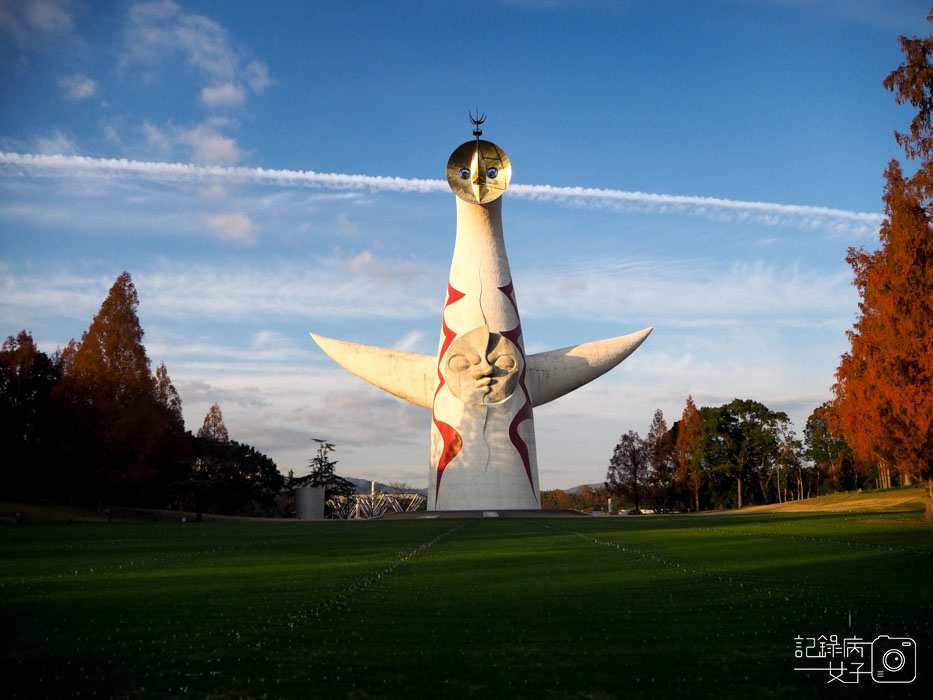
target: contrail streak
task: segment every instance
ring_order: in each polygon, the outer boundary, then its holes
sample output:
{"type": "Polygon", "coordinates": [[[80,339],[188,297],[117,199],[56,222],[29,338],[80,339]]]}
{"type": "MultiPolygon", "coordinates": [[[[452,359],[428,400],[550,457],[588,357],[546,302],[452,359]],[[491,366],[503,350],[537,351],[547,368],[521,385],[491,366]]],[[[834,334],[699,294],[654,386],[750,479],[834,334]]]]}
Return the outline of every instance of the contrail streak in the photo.
{"type": "Polygon", "coordinates": [[[517,184],[510,187],[519,196],[535,199],[574,199],[610,202],[629,202],[642,204],[667,205],[695,208],[708,208],[759,213],[768,213],[801,216],[826,217],[851,220],[874,225],[880,224],[884,217],[879,214],[838,209],[826,207],[737,200],[699,196],[660,194],[608,189],[573,187],[555,187],[547,185],[525,185],[517,184]]]}
{"type": "MultiPolygon", "coordinates": [[[[337,189],[426,193],[447,192],[448,186],[445,180],[330,173],[299,170],[268,169],[259,167],[218,166],[102,158],[73,155],[52,155],[0,152],[0,167],[8,173],[30,176],[85,174],[116,178],[129,178],[160,181],[222,180],[258,183],[277,186],[302,186],[337,189]]],[[[520,184],[516,183],[509,188],[513,196],[543,201],[563,201],[584,205],[609,206],[630,204],[657,207],[671,206],[680,211],[701,214],[719,211],[759,217],[790,217],[824,221],[828,219],[856,223],[866,228],[876,227],[884,220],[881,214],[815,206],[748,201],[709,197],[650,193],[609,189],[520,184]]]]}
{"type": "Polygon", "coordinates": [[[239,182],[253,182],[284,186],[300,185],[339,189],[364,189],[388,191],[440,192],[447,189],[447,183],[438,180],[328,173],[309,171],[267,169],[259,167],[217,166],[59,155],[23,154],[0,152],[0,165],[19,167],[22,174],[31,175],[80,173],[161,181],[224,180],[239,182]]]}

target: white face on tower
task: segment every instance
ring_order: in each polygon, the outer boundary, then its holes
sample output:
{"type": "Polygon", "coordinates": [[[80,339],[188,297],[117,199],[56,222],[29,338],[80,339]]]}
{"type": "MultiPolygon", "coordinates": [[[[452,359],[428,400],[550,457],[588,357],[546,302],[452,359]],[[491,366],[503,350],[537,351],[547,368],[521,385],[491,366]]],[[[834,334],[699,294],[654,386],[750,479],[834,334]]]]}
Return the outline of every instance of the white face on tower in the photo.
{"type": "Polygon", "coordinates": [[[510,397],[515,390],[519,378],[520,356],[514,344],[502,335],[490,332],[488,326],[482,326],[461,335],[451,344],[444,361],[446,383],[452,394],[466,404],[483,404],[498,403],[510,397]]]}

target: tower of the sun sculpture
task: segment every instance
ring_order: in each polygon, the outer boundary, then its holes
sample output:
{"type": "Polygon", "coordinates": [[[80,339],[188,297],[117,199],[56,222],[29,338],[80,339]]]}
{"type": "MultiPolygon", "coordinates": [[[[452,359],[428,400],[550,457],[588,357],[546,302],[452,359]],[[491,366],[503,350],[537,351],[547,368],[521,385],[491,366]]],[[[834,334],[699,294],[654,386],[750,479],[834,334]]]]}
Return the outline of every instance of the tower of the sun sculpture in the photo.
{"type": "Polygon", "coordinates": [[[457,198],[457,230],[436,357],[346,342],[311,334],[320,347],[344,368],[385,391],[432,410],[428,505],[429,510],[538,509],[540,504],[534,429],[533,408],[555,399],[607,372],[631,354],[651,332],[651,328],[627,335],[532,355],[525,353],[519,313],[504,243],[500,198],[511,180],[511,164],[505,153],[493,143],[479,139],[484,116],[473,120],[475,139],[455,148],[447,164],[447,179],[457,198]]]}

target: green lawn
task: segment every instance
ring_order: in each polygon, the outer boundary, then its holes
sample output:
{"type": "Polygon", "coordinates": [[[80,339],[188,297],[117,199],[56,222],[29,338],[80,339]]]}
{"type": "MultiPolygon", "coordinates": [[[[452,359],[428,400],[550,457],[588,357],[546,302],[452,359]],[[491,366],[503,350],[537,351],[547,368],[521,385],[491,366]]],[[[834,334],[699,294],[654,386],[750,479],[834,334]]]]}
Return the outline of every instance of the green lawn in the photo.
{"type": "Polygon", "coordinates": [[[916,513],[819,513],[689,517],[495,519],[296,523],[292,522],[9,525],[0,527],[0,609],[2,670],[7,697],[146,697],[539,697],[929,697],[933,672],[933,526],[918,522],[916,513]],[[856,685],[827,684],[829,672],[795,672],[794,638],[835,635],[873,640],[878,634],[916,640],[918,677],[912,684],[877,684],[866,676],[856,685]]]}

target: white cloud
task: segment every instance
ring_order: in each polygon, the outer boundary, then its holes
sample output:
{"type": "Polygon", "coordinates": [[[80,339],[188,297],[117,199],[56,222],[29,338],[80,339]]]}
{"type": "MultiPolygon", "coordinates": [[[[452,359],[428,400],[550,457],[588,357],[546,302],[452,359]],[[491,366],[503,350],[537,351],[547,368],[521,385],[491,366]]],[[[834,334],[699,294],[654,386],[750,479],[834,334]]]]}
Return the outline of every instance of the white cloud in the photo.
{"type": "MultiPolygon", "coordinates": [[[[614,284],[612,276],[599,271],[594,281],[598,304],[585,295],[569,300],[549,281],[559,277],[544,269],[526,279],[518,279],[522,315],[531,331],[529,352],[556,348],[539,346],[543,329],[561,345],[598,339],[566,337],[557,332],[563,318],[614,324],[621,335],[654,324],[658,329],[645,347],[664,342],[663,338],[710,337],[720,346],[745,354],[755,345],[755,356],[767,357],[776,347],[772,337],[782,336],[810,346],[816,338],[844,338],[856,300],[847,276],[824,275],[815,271],[760,264],[709,266],[683,264],[654,281],[652,272],[614,284]],[[634,287],[641,287],[634,302],[628,294],[634,287]]],[[[423,330],[436,322],[446,270],[422,270],[411,280],[379,272],[374,280],[368,265],[353,271],[352,258],[319,257],[300,262],[280,262],[269,265],[166,265],[133,273],[148,317],[182,323],[189,321],[254,323],[269,319],[297,319],[301,335],[321,321],[339,319],[373,319],[401,322],[403,335],[392,345],[406,351],[432,352],[423,330]]],[[[48,276],[9,269],[2,272],[5,315],[16,325],[15,319],[43,315],[51,309],[81,318],[94,313],[111,280],[51,271],[48,276]],[[78,289],[91,289],[91,293],[76,294],[78,289]]],[[[256,235],[252,222],[244,215],[228,214],[212,217],[207,225],[227,240],[249,242],[256,235]]],[[[253,336],[249,352],[262,354],[269,361],[288,360],[290,347],[267,326],[267,333],[253,336]]],[[[713,376],[712,366],[731,373],[721,348],[707,353],[710,365],[692,370],[684,375],[713,376]]],[[[408,266],[410,261],[375,258],[370,252],[364,258],[384,270],[408,266]]],[[[675,352],[699,358],[708,344],[691,342],[689,349],[677,347],[675,352]]],[[[210,357],[190,341],[175,341],[188,356],[210,357]]],[[[660,364],[672,373],[677,365],[667,357],[660,364]]],[[[741,381],[754,382],[754,373],[741,381]]],[[[246,358],[229,356],[227,362],[246,358]]]]}
{"type": "Polygon", "coordinates": [[[57,129],[49,135],[36,138],[36,148],[41,153],[49,156],[73,154],[78,150],[72,138],[57,129]]]}
{"type": "Polygon", "coordinates": [[[339,367],[316,373],[296,365],[288,375],[258,374],[245,379],[222,372],[208,376],[208,380],[189,380],[187,371],[182,371],[176,385],[182,398],[186,422],[189,428],[200,425],[209,406],[216,401],[220,404],[232,439],[248,443],[272,457],[283,472],[293,468],[297,474],[307,473],[307,464],[314,451],[312,438],[317,437],[336,443],[339,474],[387,480],[387,475],[399,474],[402,479],[423,481],[427,474],[427,467],[408,471],[412,465],[426,464],[430,412],[384,394],[352,377],[349,384],[339,367]]]}
{"type": "Polygon", "coordinates": [[[138,63],[146,67],[161,67],[168,58],[179,53],[187,63],[199,71],[205,79],[212,81],[225,81],[233,79],[237,64],[237,57],[224,28],[206,17],[183,11],[181,7],[173,2],[139,2],[130,8],[123,62],[129,64],[138,63]]]}
{"type": "MultiPolygon", "coordinates": [[[[114,178],[134,178],[161,181],[217,181],[252,182],[283,187],[304,186],[339,189],[429,193],[449,192],[446,181],[438,180],[239,167],[219,167],[239,160],[240,152],[234,141],[215,131],[216,119],[190,129],[179,129],[175,139],[192,146],[197,164],[152,162],[75,156],[58,158],[41,155],[0,152],[0,165],[15,166],[25,174],[39,175],[52,171],[62,174],[94,174],[114,178]]],[[[728,221],[752,221],[774,226],[790,226],[804,230],[826,230],[857,235],[874,235],[883,219],[882,214],[813,206],[747,201],[686,195],[657,194],[606,189],[515,184],[508,190],[516,196],[543,201],[597,207],[633,205],[658,213],[676,212],[705,217],[722,215],[728,221]]]]}
{"type": "Polygon", "coordinates": [[[358,276],[368,278],[382,285],[394,284],[399,282],[406,283],[417,275],[418,269],[414,263],[406,261],[392,261],[377,257],[369,250],[360,253],[351,259],[348,263],[349,270],[358,276]]]}
{"type": "Polygon", "coordinates": [[[245,98],[244,93],[242,88],[231,83],[226,83],[221,85],[205,87],[201,90],[200,97],[201,101],[206,105],[210,107],[215,107],[236,106],[242,104],[245,98]]]}
{"type": "Polygon", "coordinates": [[[166,154],[170,153],[172,146],[172,139],[161,129],[157,126],[147,121],[143,124],[141,128],[148,144],[157,151],[166,154]]]}
{"type": "Polygon", "coordinates": [[[98,91],[98,85],[94,80],[82,74],[77,73],[67,76],[63,76],[58,79],[59,86],[64,90],[67,97],[74,100],[79,100],[88,98],[94,96],[98,91]]]}
{"type": "MultiPolygon", "coordinates": [[[[411,281],[396,279],[375,283],[364,274],[348,274],[348,258],[323,256],[293,263],[282,262],[261,267],[253,264],[205,265],[166,264],[147,271],[133,271],[134,280],[150,317],[186,321],[192,319],[226,321],[233,318],[252,321],[271,317],[309,320],[350,318],[357,319],[407,320],[434,317],[442,300],[436,291],[443,288],[446,271],[436,273],[426,272],[411,281]]],[[[113,281],[97,276],[80,275],[67,270],[15,271],[0,266],[0,282],[3,286],[2,307],[15,326],[16,319],[41,314],[51,307],[79,318],[94,314],[113,281]],[[89,299],[88,304],[70,310],[67,306],[68,298],[89,299]],[[92,289],[88,296],[77,295],[75,289],[92,289]]],[[[385,259],[386,268],[406,263],[385,259]]],[[[221,219],[215,225],[221,226],[228,221],[221,219]]]]}
{"type": "MultiPolygon", "coordinates": [[[[58,271],[48,280],[38,273],[19,270],[0,264],[0,320],[12,327],[22,325],[23,319],[48,315],[77,319],[90,319],[99,307],[113,281],[100,276],[88,276],[65,271],[58,271]]],[[[63,346],[68,339],[58,339],[57,343],[63,346]]]]}
{"type": "Polygon", "coordinates": [[[580,260],[573,265],[520,272],[522,315],[528,318],[556,317],[609,320],[621,323],[637,321],[649,325],[689,327],[764,323],[794,325],[813,325],[847,318],[855,307],[856,293],[851,284],[851,272],[841,267],[835,273],[803,268],[796,264],[778,264],[755,260],[720,264],[702,260],[603,260],[580,260]]]}
{"type": "MultiPolygon", "coordinates": [[[[223,121],[214,119],[191,127],[178,127],[173,125],[163,128],[146,121],[141,128],[149,146],[165,156],[170,156],[179,145],[189,152],[192,160],[203,165],[226,165],[235,163],[241,158],[241,153],[234,139],[224,136],[215,127],[223,125],[223,121]]],[[[215,178],[210,186],[219,185],[215,178]]]]}
{"type": "Polygon", "coordinates": [[[192,158],[196,163],[208,165],[226,165],[236,163],[240,158],[240,151],[236,144],[235,140],[225,136],[208,124],[203,124],[187,129],[177,129],[174,139],[179,143],[189,146],[192,150],[192,158]]]}
{"type": "Polygon", "coordinates": [[[289,348],[290,346],[287,338],[278,331],[268,330],[262,330],[253,334],[251,341],[252,348],[256,350],[263,350],[289,348]]]}
{"type": "MultiPolygon", "coordinates": [[[[187,11],[173,1],[137,3],[130,8],[125,34],[125,45],[120,60],[122,68],[139,67],[147,78],[159,73],[173,60],[180,58],[197,73],[202,83],[198,96],[202,104],[211,109],[238,107],[246,101],[245,85],[256,93],[272,82],[264,63],[250,60],[244,50],[236,47],[224,27],[207,17],[187,11]]],[[[187,157],[199,165],[231,165],[240,161],[241,153],[234,138],[223,133],[226,123],[220,120],[209,120],[192,127],[169,126],[158,129],[158,135],[153,133],[154,125],[147,123],[143,128],[149,142],[165,155],[172,152],[170,146],[181,145],[189,147],[187,157]]]]}
{"type": "MultiPolygon", "coordinates": [[[[428,274],[408,281],[400,278],[377,281],[377,293],[365,272],[348,274],[349,260],[345,257],[320,256],[297,263],[283,262],[265,266],[245,265],[217,267],[205,265],[175,265],[134,276],[141,295],[146,288],[150,313],[174,319],[187,310],[201,318],[230,319],[257,319],[271,316],[310,319],[361,318],[395,320],[431,317],[437,312],[437,289],[443,285],[438,276],[428,274]],[[191,309],[190,299],[198,299],[197,309],[191,309]]],[[[387,270],[406,263],[400,261],[381,260],[387,270]]]]}
{"type": "Polygon", "coordinates": [[[339,444],[361,446],[419,440],[428,430],[427,416],[424,409],[385,394],[376,389],[365,389],[355,391],[349,390],[324,394],[314,408],[299,409],[292,414],[299,423],[330,436],[339,444]]]}
{"type": "MultiPolygon", "coordinates": [[[[239,389],[231,389],[201,380],[182,380],[177,382],[172,379],[183,400],[183,406],[189,414],[189,428],[195,423],[191,419],[190,414],[200,412],[206,415],[208,407],[216,403],[220,404],[222,409],[231,405],[253,409],[261,409],[269,405],[269,401],[262,394],[261,390],[255,386],[250,386],[239,389]]],[[[202,421],[197,421],[197,426],[201,425],[202,421]]]]}
{"type": "Polygon", "coordinates": [[[923,21],[925,15],[916,0],[823,0],[817,3],[810,0],[756,0],[794,13],[804,17],[809,14],[835,21],[841,20],[858,22],[874,29],[883,28],[893,34],[923,34],[928,28],[923,21]]]}
{"type": "Polygon", "coordinates": [[[110,142],[116,144],[121,144],[121,139],[119,133],[115,126],[108,124],[102,126],[103,135],[105,139],[110,142]]]}
{"type": "Polygon", "coordinates": [[[212,229],[220,239],[248,244],[255,243],[254,230],[254,225],[251,219],[242,213],[233,213],[216,215],[207,219],[206,223],[208,227],[212,229]]]}
{"type": "Polygon", "coordinates": [[[339,213],[336,218],[336,223],[340,232],[346,235],[353,235],[357,233],[360,225],[352,221],[349,218],[345,213],[339,213]]]}
{"type": "Polygon", "coordinates": [[[130,16],[131,20],[134,24],[143,25],[156,22],[165,21],[178,14],[180,10],[179,6],[170,0],[156,0],[149,2],[141,2],[134,5],[130,8],[130,16]]]}
{"type": "Polygon", "coordinates": [[[0,34],[8,34],[18,46],[24,46],[34,39],[51,37],[68,32],[72,29],[71,0],[3,0],[0,4],[0,34]]]}
{"type": "Polygon", "coordinates": [[[180,57],[196,71],[205,84],[200,93],[201,100],[207,107],[234,106],[242,104],[245,98],[243,86],[247,86],[257,94],[273,83],[266,63],[250,59],[246,51],[234,45],[226,29],[208,17],[187,11],[173,2],[163,1],[138,3],[130,8],[121,63],[124,67],[140,66],[145,73],[157,73],[173,58],[180,57]]]}
{"type": "Polygon", "coordinates": [[[226,188],[219,183],[214,182],[200,190],[200,195],[206,199],[225,199],[228,193],[226,188]]]}
{"type": "Polygon", "coordinates": [[[268,68],[265,63],[258,61],[254,61],[247,65],[242,77],[250,86],[254,93],[259,93],[274,83],[270,77],[268,68]]]}
{"type": "Polygon", "coordinates": [[[415,330],[409,332],[398,341],[391,346],[397,350],[408,352],[415,352],[425,337],[425,333],[420,331],[415,330]]]}

